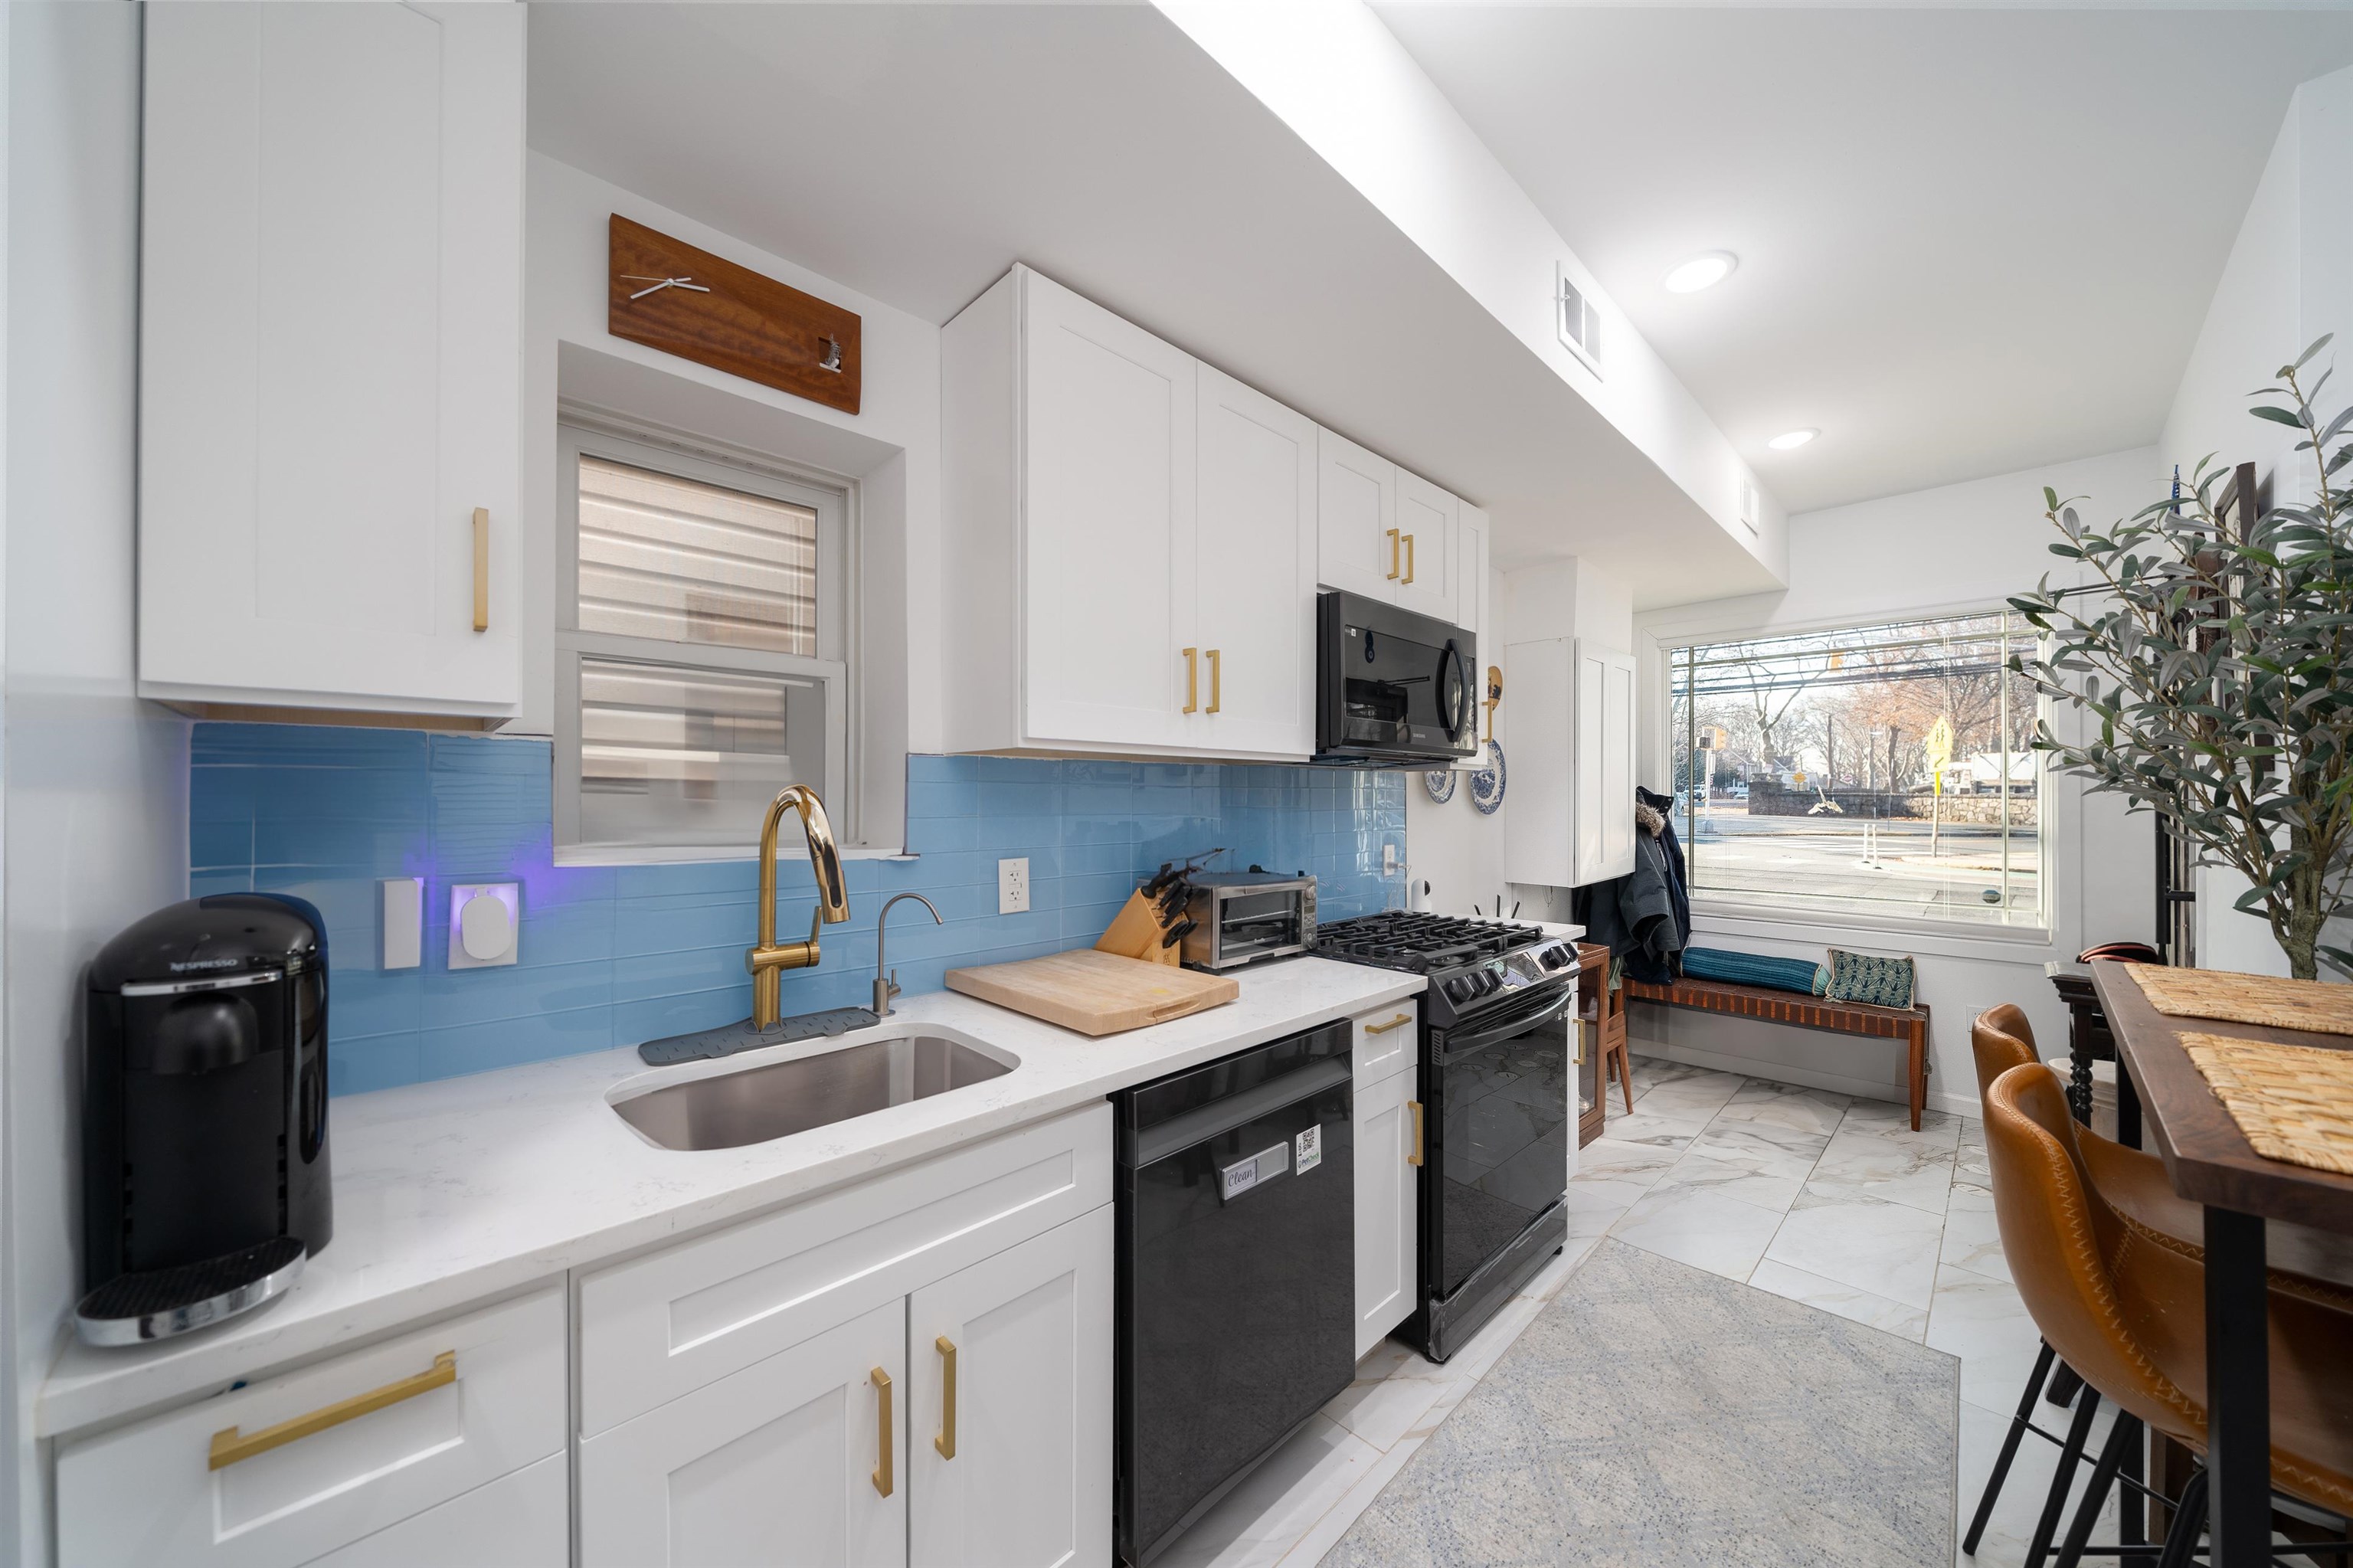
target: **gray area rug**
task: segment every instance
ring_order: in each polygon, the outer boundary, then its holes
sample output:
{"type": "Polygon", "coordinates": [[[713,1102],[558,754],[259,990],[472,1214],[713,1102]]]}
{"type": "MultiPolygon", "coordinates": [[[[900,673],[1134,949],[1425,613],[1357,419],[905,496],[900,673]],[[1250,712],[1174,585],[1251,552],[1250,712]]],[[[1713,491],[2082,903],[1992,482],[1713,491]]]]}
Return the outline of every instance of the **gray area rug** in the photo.
{"type": "Polygon", "coordinates": [[[1959,1365],[1952,1356],[1606,1238],[1324,1559],[1325,1568],[1502,1568],[1521,1564],[1948,1567],[1953,1562],[1959,1365]]]}

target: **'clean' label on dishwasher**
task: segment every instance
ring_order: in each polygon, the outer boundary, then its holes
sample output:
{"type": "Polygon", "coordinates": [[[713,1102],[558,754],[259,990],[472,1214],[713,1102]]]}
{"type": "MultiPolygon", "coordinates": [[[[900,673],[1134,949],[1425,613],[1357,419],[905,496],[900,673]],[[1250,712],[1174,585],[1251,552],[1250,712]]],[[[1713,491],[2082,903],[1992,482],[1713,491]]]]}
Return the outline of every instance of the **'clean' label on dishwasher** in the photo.
{"type": "Polygon", "coordinates": [[[1282,1173],[1289,1168],[1291,1147],[1288,1142],[1273,1146],[1253,1156],[1221,1169],[1221,1202],[1231,1200],[1266,1180],[1282,1173]]]}
{"type": "Polygon", "coordinates": [[[1319,1165],[1323,1157],[1321,1143],[1321,1128],[1319,1125],[1311,1127],[1298,1134],[1293,1140],[1294,1152],[1293,1168],[1299,1173],[1303,1174],[1319,1165]]]}

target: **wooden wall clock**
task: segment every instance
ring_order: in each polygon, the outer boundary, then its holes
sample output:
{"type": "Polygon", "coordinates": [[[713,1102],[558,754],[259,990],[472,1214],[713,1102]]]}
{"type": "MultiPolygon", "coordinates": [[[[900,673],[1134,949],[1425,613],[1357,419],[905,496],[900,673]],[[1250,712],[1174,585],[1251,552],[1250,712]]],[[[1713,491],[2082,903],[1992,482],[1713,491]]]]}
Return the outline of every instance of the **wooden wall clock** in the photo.
{"type": "Polygon", "coordinates": [[[860,408],[860,316],[616,214],[610,217],[608,330],[612,334],[853,414],[860,408]]]}

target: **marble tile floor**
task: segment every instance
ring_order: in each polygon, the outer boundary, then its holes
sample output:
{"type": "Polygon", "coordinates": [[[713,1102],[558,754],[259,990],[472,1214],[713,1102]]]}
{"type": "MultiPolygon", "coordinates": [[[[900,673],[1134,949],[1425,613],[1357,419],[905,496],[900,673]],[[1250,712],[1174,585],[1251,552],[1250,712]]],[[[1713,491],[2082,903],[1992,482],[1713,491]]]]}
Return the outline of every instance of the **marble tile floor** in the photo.
{"type": "MultiPolygon", "coordinates": [[[[1961,1557],[1957,1549],[2036,1352],[2039,1336],[2010,1281],[1994,1221],[1981,1130],[1977,1121],[1930,1112],[1915,1133],[1903,1107],[1636,1055],[1634,1112],[1611,1115],[1604,1136],[1584,1149],[1569,1193],[1571,1245],[1451,1362],[1440,1367],[1390,1340],[1359,1364],[1357,1382],[1190,1530],[1161,1560],[1170,1568],[1307,1568],[1320,1559],[1541,1309],[1602,1234],[1949,1352],[1961,1361],[1956,1565],[2022,1564],[2057,1450],[2028,1436],[1978,1554],[1961,1557]]],[[[2045,1404],[2037,1418],[2049,1430],[2063,1429],[2067,1413],[2045,1404]]],[[[2114,1540],[2113,1501],[2100,1538],[2114,1540]]],[[[2107,1427],[2105,1411],[2093,1430],[2094,1448],[2107,1427]]]]}

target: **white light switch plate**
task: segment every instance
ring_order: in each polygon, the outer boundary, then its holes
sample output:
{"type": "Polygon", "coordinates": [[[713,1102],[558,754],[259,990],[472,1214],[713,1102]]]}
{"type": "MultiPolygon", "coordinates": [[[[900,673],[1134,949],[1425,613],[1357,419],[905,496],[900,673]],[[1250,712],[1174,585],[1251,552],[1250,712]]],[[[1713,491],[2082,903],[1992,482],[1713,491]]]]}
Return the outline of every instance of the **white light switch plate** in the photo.
{"type": "Polygon", "coordinates": [[[449,911],[448,969],[453,969],[513,965],[518,961],[520,898],[518,883],[451,885],[449,911]]]}
{"type": "Polygon", "coordinates": [[[1030,906],[1029,861],[1027,857],[1000,859],[998,863],[999,914],[1025,913],[1030,906]]]}
{"type": "Polygon", "coordinates": [[[381,881],[382,938],[381,968],[386,971],[421,967],[424,885],[423,878],[391,878],[381,881]]]}

